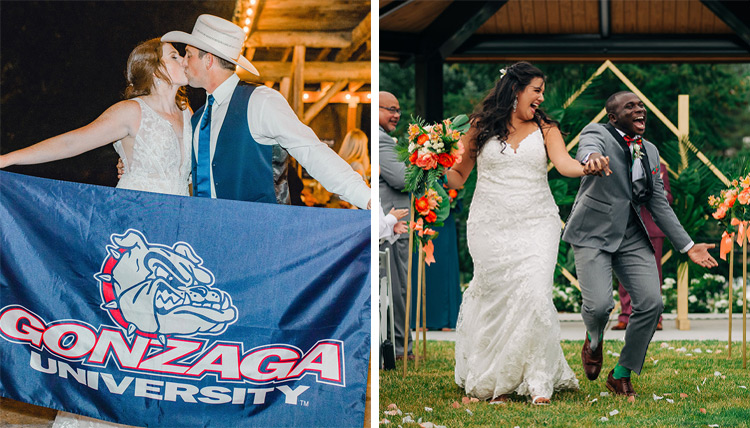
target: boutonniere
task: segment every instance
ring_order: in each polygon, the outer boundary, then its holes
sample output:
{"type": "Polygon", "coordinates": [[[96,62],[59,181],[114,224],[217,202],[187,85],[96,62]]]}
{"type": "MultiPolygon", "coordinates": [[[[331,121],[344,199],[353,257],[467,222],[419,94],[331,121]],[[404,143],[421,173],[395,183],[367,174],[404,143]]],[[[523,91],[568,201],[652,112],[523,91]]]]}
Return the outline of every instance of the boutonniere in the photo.
{"type": "Polygon", "coordinates": [[[642,140],[639,138],[634,141],[633,154],[633,159],[640,159],[643,157],[642,140]]]}

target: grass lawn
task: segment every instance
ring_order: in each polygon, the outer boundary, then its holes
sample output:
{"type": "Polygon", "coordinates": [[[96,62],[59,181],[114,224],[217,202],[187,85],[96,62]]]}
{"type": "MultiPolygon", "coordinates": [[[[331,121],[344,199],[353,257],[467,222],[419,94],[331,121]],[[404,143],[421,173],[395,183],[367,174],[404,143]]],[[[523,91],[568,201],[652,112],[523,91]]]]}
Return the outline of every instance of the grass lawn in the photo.
{"type": "Polygon", "coordinates": [[[606,375],[617,362],[617,357],[606,352],[620,352],[622,341],[605,341],[604,365],[599,379],[592,382],[587,380],[581,367],[580,352],[583,341],[562,341],[562,347],[566,358],[579,380],[581,389],[576,391],[555,392],[550,406],[532,406],[525,397],[513,396],[513,401],[505,405],[490,405],[485,402],[462,403],[464,392],[454,384],[454,342],[428,341],[428,361],[421,361],[417,370],[411,361],[406,379],[402,378],[403,368],[401,360],[396,370],[380,371],[379,413],[377,420],[389,419],[391,426],[416,427],[417,423],[404,423],[402,418],[409,414],[416,421],[428,422],[449,428],[460,427],[662,427],[750,427],[750,368],[742,370],[741,342],[734,342],[731,361],[727,358],[727,341],[681,341],[653,342],[650,346],[641,376],[633,374],[632,383],[638,394],[634,403],[608,392],[605,385],[606,375]],[[395,404],[403,415],[384,414],[390,404],[395,404]]]}

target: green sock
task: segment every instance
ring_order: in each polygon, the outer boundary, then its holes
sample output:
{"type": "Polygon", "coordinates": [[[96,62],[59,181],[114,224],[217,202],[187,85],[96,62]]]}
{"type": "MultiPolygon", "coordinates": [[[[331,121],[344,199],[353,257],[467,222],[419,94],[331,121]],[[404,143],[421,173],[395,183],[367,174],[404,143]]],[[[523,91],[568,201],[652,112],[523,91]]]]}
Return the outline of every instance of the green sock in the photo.
{"type": "Polygon", "coordinates": [[[631,375],[631,370],[624,367],[618,364],[617,364],[614,369],[613,377],[616,379],[620,379],[624,377],[628,377],[628,379],[631,375]]]}

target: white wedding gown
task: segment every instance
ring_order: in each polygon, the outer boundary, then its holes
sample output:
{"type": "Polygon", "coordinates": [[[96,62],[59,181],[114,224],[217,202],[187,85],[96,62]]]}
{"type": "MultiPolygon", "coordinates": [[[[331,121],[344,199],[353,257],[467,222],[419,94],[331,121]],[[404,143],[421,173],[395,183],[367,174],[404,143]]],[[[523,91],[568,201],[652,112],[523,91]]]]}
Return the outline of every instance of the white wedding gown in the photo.
{"type": "Polygon", "coordinates": [[[560,326],[552,299],[553,276],[556,263],[561,229],[559,214],[547,181],[547,156],[541,131],[537,130],[520,142],[517,152],[494,137],[486,143],[477,159],[478,178],[467,223],[468,246],[474,262],[474,277],[464,295],[457,322],[455,381],[471,398],[488,399],[515,392],[520,395],[551,397],[555,389],[578,389],[578,381],[565,359],[559,342],[560,326]]]}
{"type": "Polygon", "coordinates": [[[123,161],[125,171],[116,187],[120,188],[185,196],[189,195],[189,177],[191,170],[190,146],[192,141],[192,127],[190,122],[191,112],[187,109],[183,111],[183,124],[182,141],[178,138],[171,124],[139,98],[132,98],[141,105],[141,118],[140,127],[135,139],[135,143],[131,153],[127,153],[121,141],[114,142],[114,147],[123,161]]]}
{"type": "MultiPolygon", "coordinates": [[[[189,195],[189,177],[191,170],[190,146],[192,141],[192,127],[190,121],[190,110],[183,110],[183,125],[182,140],[180,140],[169,122],[158,114],[141,99],[133,98],[141,107],[141,120],[132,153],[126,153],[121,141],[114,142],[114,147],[124,164],[125,171],[117,185],[118,188],[187,196],[189,195]]],[[[123,428],[128,426],[91,418],[59,410],[52,428],[123,428]]]]}

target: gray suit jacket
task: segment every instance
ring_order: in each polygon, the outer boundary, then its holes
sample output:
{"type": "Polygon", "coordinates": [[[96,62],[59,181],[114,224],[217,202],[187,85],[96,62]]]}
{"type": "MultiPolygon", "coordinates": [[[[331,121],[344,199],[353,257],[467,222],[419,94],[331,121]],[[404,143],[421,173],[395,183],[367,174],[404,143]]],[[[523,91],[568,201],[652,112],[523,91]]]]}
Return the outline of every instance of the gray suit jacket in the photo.
{"type": "MultiPolygon", "coordinates": [[[[618,249],[623,239],[632,207],[639,217],[639,223],[647,235],[646,228],[641,217],[641,206],[632,201],[632,186],[630,168],[631,156],[607,129],[604,124],[588,124],[582,132],[576,158],[580,161],[591,153],[599,153],[610,158],[610,168],[613,173],[609,176],[586,176],[582,177],[578,193],[563,234],[563,240],[575,246],[596,248],[608,252],[613,252],[618,249]]],[[[679,222],[665,197],[664,188],[659,172],[659,154],[657,148],[650,142],[643,140],[643,146],[649,161],[650,170],[645,174],[651,174],[653,195],[644,205],[652,215],[654,221],[670,240],[675,248],[682,249],[690,243],[691,239],[679,222]]]]}
{"type": "MultiPolygon", "coordinates": [[[[380,168],[379,189],[379,196],[382,209],[387,214],[391,208],[409,208],[410,200],[408,193],[403,192],[405,185],[405,175],[406,165],[398,160],[394,150],[395,144],[394,140],[385,131],[383,127],[379,127],[379,164],[380,168]]],[[[401,234],[398,239],[408,239],[408,234],[401,234]]]]}

